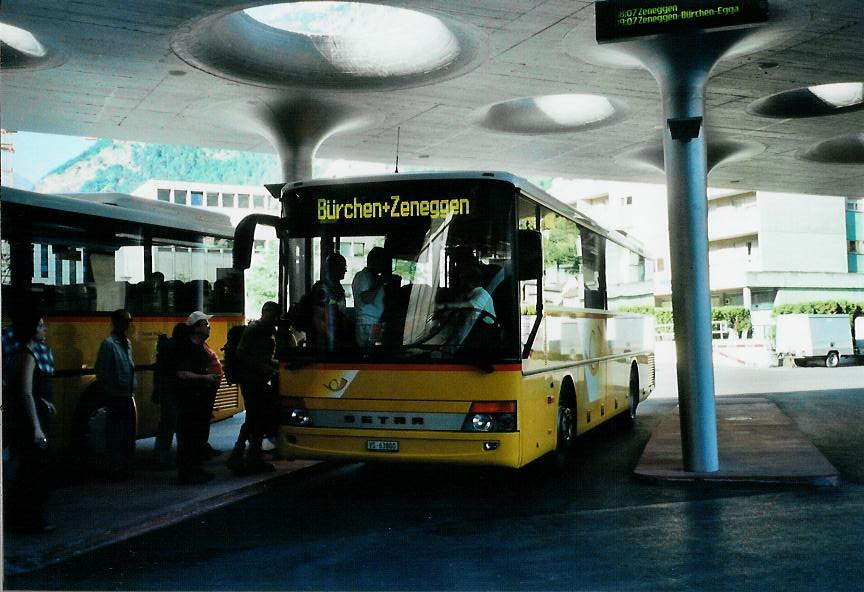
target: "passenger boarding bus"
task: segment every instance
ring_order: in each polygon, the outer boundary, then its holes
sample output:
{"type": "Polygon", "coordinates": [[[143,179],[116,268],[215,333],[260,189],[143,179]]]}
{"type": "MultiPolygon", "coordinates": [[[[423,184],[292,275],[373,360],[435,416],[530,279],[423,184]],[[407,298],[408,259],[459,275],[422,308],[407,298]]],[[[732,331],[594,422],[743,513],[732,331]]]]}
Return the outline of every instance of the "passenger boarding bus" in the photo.
{"type": "MultiPolygon", "coordinates": [[[[95,379],[94,366],[100,344],[111,330],[110,311],[127,309],[134,318],[129,333],[135,357],[137,424],[139,438],[156,434],[160,410],[153,400],[153,382],[157,341],[160,335],[171,335],[173,327],[197,309],[214,315],[209,343],[216,352],[225,342],[229,326],[244,323],[243,276],[232,268],[233,226],[224,214],[120,194],[87,194],[47,195],[3,187],[0,196],[2,211],[2,313],[4,329],[14,317],[16,303],[24,302],[37,306],[48,327],[48,343],[55,357],[54,402],[58,413],[52,421],[50,443],[53,453],[69,453],[72,447],[101,444],[100,424],[104,424],[104,401],[95,379]]],[[[237,386],[223,383],[216,397],[214,417],[221,420],[242,410],[237,386]]]]}
{"type": "Polygon", "coordinates": [[[281,408],[279,451],[290,458],[462,463],[520,467],[548,453],[570,449],[576,436],[616,417],[631,422],[638,404],[654,389],[653,318],[614,311],[636,305],[653,305],[652,262],[634,240],[606,228],[523,180],[507,173],[414,174],[290,183],[271,191],[281,194],[282,219],[255,218],[240,223],[235,240],[238,267],[244,267],[255,223],[276,225],[283,242],[282,274],[292,304],[281,332],[285,337],[288,322],[306,334],[297,347],[279,347],[281,408]]]}

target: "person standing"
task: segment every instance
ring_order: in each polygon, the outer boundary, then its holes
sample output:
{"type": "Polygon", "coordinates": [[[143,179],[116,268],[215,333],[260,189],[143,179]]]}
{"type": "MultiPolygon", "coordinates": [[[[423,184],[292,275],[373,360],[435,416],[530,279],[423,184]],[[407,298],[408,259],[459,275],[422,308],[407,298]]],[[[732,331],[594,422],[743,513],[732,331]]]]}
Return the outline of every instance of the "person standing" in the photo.
{"type": "Polygon", "coordinates": [[[211,413],[210,394],[219,384],[219,375],[208,371],[211,359],[204,345],[210,334],[209,319],[213,317],[200,311],[193,311],[186,320],[188,331],[187,335],[177,341],[174,360],[174,375],[176,379],[177,417],[177,449],[178,480],[179,484],[199,484],[211,480],[214,475],[203,470],[202,466],[211,413]]]}
{"type": "Polygon", "coordinates": [[[154,377],[154,402],[159,403],[160,413],[160,419],[154,445],[154,461],[157,468],[167,468],[171,467],[170,454],[177,424],[177,417],[176,370],[174,362],[177,344],[181,340],[185,338],[188,328],[185,322],[175,324],[170,337],[160,335],[157,342],[156,361],[156,369],[154,377]]]}
{"type": "Polygon", "coordinates": [[[237,348],[238,365],[242,369],[240,375],[240,387],[246,410],[246,418],[241,428],[227,465],[233,471],[238,474],[249,474],[271,472],[275,469],[272,464],[263,461],[261,457],[262,442],[269,425],[278,411],[278,399],[273,387],[275,383],[274,375],[279,367],[273,357],[275,346],[275,333],[280,314],[280,308],[277,302],[269,301],[262,306],[260,319],[249,324],[244,331],[237,348]],[[248,452],[245,447],[248,439],[249,445],[248,452]]]}
{"type": "Polygon", "coordinates": [[[4,401],[2,410],[3,446],[8,448],[9,458],[4,464],[3,507],[5,529],[21,532],[47,532],[55,528],[45,521],[45,503],[48,495],[47,476],[48,420],[55,413],[51,398],[53,368],[47,370],[44,358],[36,352],[46,350],[47,327],[39,314],[31,309],[16,314],[11,335],[20,346],[14,352],[10,350],[4,360],[4,371],[9,376],[2,393],[4,401]]]}
{"type": "Polygon", "coordinates": [[[383,247],[373,247],[368,253],[366,266],[356,274],[352,282],[352,292],[354,296],[355,320],[355,337],[357,345],[361,347],[373,345],[381,340],[381,319],[384,312],[385,296],[385,285],[391,276],[392,261],[383,247]]]}
{"type": "Polygon", "coordinates": [[[333,351],[338,343],[345,337],[348,319],[347,315],[345,291],[341,284],[341,280],[345,277],[347,270],[347,262],[340,253],[332,252],[325,258],[322,274],[322,278],[313,285],[311,290],[312,320],[310,327],[312,331],[314,345],[320,350],[333,351]]]}
{"type": "Polygon", "coordinates": [[[135,440],[136,436],[136,409],[134,399],[135,378],[132,345],[126,334],[132,322],[132,315],[127,310],[119,309],[111,313],[112,331],[101,344],[95,366],[96,377],[104,389],[107,407],[106,428],[106,446],[108,466],[108,480],[113,481],[125,481],[134,477],[135,440]]]}

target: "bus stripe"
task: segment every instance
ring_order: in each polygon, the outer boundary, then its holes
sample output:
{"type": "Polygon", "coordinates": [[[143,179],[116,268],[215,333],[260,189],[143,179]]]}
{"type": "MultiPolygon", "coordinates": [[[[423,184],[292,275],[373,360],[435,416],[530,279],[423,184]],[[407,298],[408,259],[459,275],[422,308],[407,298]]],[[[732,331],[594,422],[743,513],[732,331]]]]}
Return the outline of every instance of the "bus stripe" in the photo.
{"type": "MultiPolygon", "coordinates": [[[[404,371],[450,372],[457,371],[477,371],[476,367],[471,365],[453,364],[341,364],[329,364],[320,363],[307,366],[303,369],[324,370],[355,370],[361,367],[363,370],[384,371],[393,371],[397,370],[404,371]]],[[[492,366],[493,370],[497,372],[504,371],[522,371],[522,364],[496,364],[492,366]]]]}

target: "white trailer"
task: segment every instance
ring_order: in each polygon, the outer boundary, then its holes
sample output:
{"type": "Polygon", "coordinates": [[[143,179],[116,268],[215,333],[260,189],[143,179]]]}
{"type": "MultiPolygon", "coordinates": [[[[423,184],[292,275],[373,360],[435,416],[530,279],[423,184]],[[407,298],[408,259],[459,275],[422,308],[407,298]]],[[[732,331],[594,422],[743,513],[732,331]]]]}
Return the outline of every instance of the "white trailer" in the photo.
{"type": "Polygon", "coordinates": [[[856,353],[852,339],[852,334],[849,316],[844,314],[786,314],[777,316],[775,348],[778,358],[791,357],[798,366],[814,361],[824,361],[825,365],[832,368],[839,366],[842,356],[851,356],[856,353]]]}

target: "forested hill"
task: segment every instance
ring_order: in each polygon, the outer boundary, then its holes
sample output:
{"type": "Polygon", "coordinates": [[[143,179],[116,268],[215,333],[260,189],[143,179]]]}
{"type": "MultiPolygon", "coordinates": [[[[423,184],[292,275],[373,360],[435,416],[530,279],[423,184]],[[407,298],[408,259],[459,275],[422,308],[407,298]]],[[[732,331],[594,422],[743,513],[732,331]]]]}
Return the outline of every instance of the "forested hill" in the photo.
{"type": "Polygon", "coordinates": [[[181,180],[213,183],[236,184],[261,184],[282,177],[277,157],[273,155],[184,146],[98,140],[85,152],[50,172],[36,184],[35,190],[48,193],[65,192],[116,192],[129,193],[149,179],[181,180]]]}

